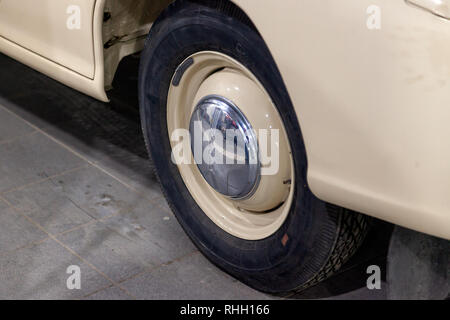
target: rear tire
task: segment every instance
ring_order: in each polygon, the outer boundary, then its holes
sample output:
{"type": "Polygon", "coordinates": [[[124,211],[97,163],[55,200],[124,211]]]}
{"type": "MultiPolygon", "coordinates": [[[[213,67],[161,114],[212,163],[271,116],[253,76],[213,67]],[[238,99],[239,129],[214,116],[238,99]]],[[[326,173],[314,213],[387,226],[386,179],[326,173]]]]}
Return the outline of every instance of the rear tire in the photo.
{"type": "Polygon", "coordinates": [[[140,109],[143,129],[148,149],[163,191],[168,203],[185,231],[202,253],[216,265],[248,285],[259,290],[272,293],[282,293],[301,290],[327,278],[342,266],[358,248],[368,230],[368,218],[361,214],[320,201],[309,190],[306,179],[307,163],[305,149],[297,117],[278,69],[266,45],[254,27],[239,9],[227,1],[190,1],[178,0],[166,9],[152,28],[142,55],[139,80],[140,109]],[[276,107],[284,125],[290,144],[295,174],[295,184],[291,186],[293,193],[293,200],[284,223],[272,234],[264,239],[248,240],[230,234],[213,222],[193,198],[176,165],[171,160],[171,145],[168,134],[167,115],[168,93],[178,67],[190,56],[201,51],[218,52],[234,59],[251,71],[265,89],[276,107]]]}

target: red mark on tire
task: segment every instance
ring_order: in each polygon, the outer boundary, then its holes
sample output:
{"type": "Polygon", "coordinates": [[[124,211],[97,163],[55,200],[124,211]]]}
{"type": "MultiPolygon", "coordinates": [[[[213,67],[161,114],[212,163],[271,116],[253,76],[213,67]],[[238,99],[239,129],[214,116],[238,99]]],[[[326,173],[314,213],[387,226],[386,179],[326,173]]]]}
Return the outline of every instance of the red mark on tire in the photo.
{"type": "Polygon", "coordinates": [[[288,241],[289,240],[289,236],[286,234],[288,233],[286,233],[281,240],[283,246],[286,246],[286,244],[288,241]]]}

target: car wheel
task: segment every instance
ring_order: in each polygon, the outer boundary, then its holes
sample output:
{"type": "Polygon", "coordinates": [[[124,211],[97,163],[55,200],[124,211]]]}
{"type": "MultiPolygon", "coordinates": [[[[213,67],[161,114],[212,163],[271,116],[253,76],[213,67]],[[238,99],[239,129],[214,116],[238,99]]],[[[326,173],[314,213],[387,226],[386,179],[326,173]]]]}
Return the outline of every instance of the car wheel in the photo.
{"type": "MultiPolygon", "coordinates": [[[[306,178],[307,158],[297,117],[278,69],[265,43],[252,24],[240,10],[228,1],[181,1],[171,4],[156,21],[150,33],[141,58],[139,92],[142,125],[149,153],[166,199],[184,230],[203,254],[213,263],[250,286],[265,292],[278,293],[303,289],[324,279],[334,272],[351,256],[363,239],[368,225],[366,216],[320,201],[309,191],[306,178]],[[195,120],[205,126],[198,130],[214,129],[237,128],[244,144],[244,162],[233,166],[198,163],[194,147],[195,120]],[[262,161],[259,149],[263,143],[256,132],[270,132],[268,139],[274,138],[276,129],[278,139],[270,152],[279,154],[276,173],[261,174],[270,164],[262,161]],[[173,156],[181,141],[189,147],[176,162],[173,156]],[[173,134],[178,131],[191,133],[190,138],[173,134]]],[[[200,154],[204,156],[205,144],[200,139],[200,154]]]]}

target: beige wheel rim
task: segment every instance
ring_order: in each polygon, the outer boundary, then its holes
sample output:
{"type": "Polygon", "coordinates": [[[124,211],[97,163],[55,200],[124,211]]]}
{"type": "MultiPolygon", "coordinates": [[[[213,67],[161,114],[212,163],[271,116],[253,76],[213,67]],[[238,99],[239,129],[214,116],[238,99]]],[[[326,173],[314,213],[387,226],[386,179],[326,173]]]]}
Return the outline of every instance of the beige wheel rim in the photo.
{"type": "MultiPolygon", "coordinates": [[[[236,200],[228,198],[213,189],[203,177],[193,158],[192,152],[187,156],[191,163],[176,163],[185,185],[196,202],[203,211],[217,226],[234,236],[247,240],[260,240],[268,237],[279,229],[288,215],[292,203],[295,180],[294,168],[292,156],[285,128],[277,110],[263,86],[249,70],[237,61],[228,56],[217,52],[203,51],[195,54],[186,59],[179,67],[170,85],[167,102],[167,121],[168,133],[172,148],[180,141],[173,140],[173,134],[176,129],[189,129],[190,119],[198,102],[203,98],[210,95],[217,95],[225,98],[234,103],[246,117],[256,132],[266,130],[269,134],[270,141],[274,128],[278,133],[277,143],[270,147],[272,154],[278,154],[278,170],[270,174],[262,175],[256,189],[249,198],[236,200]],[[179,71],[181,67],[183,73],[180,78],[179,71]]],[[[261,162],[261,168],[268,169],[274,167],[273,163],[261,162]]],[[[258,139],[258,144],[264,142],[258,139]]]]}

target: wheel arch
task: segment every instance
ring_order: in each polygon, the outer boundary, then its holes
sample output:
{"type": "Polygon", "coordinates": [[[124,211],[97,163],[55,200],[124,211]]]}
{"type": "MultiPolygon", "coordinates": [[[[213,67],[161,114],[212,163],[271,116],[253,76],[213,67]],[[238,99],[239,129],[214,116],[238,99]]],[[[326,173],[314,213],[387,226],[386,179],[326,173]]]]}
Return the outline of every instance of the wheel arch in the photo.
{"type": "Polygon", "coordinates": [[[143,49],[145,42],[146,36],[150,31],[154,24],[166,8],[173,3],[181,1],[190,1],[200,3],[217,9],[240,20],[251,27],[259,33],[258,30],[246,12],[234,0],[129,0],[102,0],[104,4],[103,6],[102,39],[104,67],[105,89],[107,90],[111,88],[114,77],[121,60],[125,57],[138,52],[143,49]]]}

